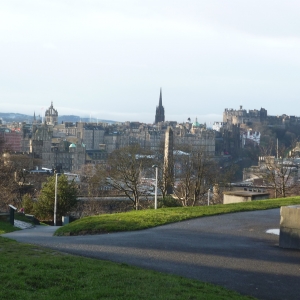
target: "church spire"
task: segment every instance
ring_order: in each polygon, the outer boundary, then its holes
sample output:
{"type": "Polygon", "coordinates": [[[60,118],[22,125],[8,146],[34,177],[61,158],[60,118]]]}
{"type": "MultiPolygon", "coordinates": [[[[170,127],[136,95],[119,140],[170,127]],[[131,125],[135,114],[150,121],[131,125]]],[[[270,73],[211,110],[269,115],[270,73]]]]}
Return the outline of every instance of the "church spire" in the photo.
{"type": "Polygon", "coordinates": [[[165,115],[164,108],[162,104],[162,89],[160,88],[159,104],[156,108],[155,123],[156,124],[160,122],[164,122],[165,120],[165,115]]]}
{"type": "Polygon", "coordinates": [[[162,107],[162,90],[160,87],[160,92],[159,103],[159,107],[162,107]]]}

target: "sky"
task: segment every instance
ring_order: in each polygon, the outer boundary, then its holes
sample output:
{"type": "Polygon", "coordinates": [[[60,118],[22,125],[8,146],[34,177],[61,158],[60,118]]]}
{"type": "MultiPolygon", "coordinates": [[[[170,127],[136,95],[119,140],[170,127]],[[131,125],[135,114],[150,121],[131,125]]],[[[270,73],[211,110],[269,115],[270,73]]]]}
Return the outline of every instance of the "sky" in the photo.
{"type": "Polygon", "coordinates": [[[60,115],[76,115],[108,120],[153,123],[161,87],[166,120],[184,122],[189,116],[193,121],[197,116],[199,123],[221,121],[224,108],[239,109],[241,104],[245,110],[266,108],[269,115],[300,115],[300,17],[300,1],[266,0],[91,0],[0,0],[0,112],[10,112],[43,115],[52,102],[60,115]]]}

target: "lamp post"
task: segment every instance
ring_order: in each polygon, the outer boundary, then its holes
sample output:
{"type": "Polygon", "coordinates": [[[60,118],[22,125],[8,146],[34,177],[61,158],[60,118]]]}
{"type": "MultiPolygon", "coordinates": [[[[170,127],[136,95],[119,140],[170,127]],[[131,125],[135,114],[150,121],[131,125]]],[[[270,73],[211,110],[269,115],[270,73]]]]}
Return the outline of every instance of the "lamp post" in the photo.
{"type": "Polygon", "coordinates": [[[155,168],[156,173],[155,184],[155,195],[154,208],[156,211],[157,207],[157,197],[158,181],[158,166],[156,165],[151,166],[154,168],[155,168]]]}
{"type": "Polygon", "coordinates": [[[210,203],[210,189],[208,189],[208,207],[210,203]]]}
{"type": "Polygon", "coordinates": [[[58,175],[60,175],[60,173],[55,173],[55,194],[54,209],[54,226],[56,226],[57,220],[56,221],[57,217],[57,191],[58,175]]]}

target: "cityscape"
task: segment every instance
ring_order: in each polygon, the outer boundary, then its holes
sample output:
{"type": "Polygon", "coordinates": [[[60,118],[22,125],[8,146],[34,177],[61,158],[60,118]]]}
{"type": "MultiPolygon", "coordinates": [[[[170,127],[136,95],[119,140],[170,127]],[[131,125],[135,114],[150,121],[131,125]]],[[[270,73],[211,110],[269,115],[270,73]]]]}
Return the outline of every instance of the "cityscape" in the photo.
{"type": "MultiPolygon", "coordinates": [[[[156,108],[153,113],[153,124],[138,122],[127,122],[86,120],[70,121],[70,116],[66,116],[67,121],[58,122],[59,114],[53,103],[46,110],[44,116],[36,116],[35,111],[30,121],[17,122],[13,121],[7,122],[1,119],[0,136],[2,141],[0,148],[3,153],[12,153],[16,155],[26,155],[35,159],[36,166],[32,163],[31,170],[43,172],[43,170],[56,170],[80,174],[85,165],[105,165],[110,155],[120,149],[137,145],[144,151],[158,155],[165,141],[166,129],[171,128],[173,133],[173,151],[202,152],[219,164],[220,168],[236,165],[239,170],[231,180],[242,185],[263,185],[260,181],[258,174],[253,174],[254,166],[258,166],[264,160],[259,160],[259,156],[264,155],[258,150],[267,145],[275,146],[267,154],[278,158],[278,143],[290,151],[299,147],[297,143],[297,132],[300,122],[300,117],[283,114],[276,116],[268,115],[266,108],[245,110],[241,105],[238,109],[224,109],[222,122],[217,121],[210,127],[197,121],[197,117],[192,121],[190,117],[183,123],[166,120],[165,108],[163,104],[162,88],[160,89],[156,108]],[[277,141],[277,154],[275,147],[277,141]]],[[[175,161],[175,174],[180,175],[181,163],[175,161]]],[[[292,170],[294,182],[298,182],[298,171],[292,170]]],[[[294,154],[293,167],[298,170],[298,162],[294,154]]],[[[289,159],[287,155],[284,159],[289,159]]]]}
{"type": "Polygon", "coordinates": [[[234,300],[299,300],[300,264],[300,75],[300,2],[276,0],[269,1],[205,0],[0,0],[0,297],[5,300],[48,299],[184,300],[189,299],[234,300]]]}

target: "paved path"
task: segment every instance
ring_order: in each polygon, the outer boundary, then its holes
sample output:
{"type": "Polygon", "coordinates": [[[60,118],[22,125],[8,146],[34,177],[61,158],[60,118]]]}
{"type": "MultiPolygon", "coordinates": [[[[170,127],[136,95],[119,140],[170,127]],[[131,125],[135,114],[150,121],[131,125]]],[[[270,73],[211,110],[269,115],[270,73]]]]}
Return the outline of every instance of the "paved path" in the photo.
{"type": "Polygon", "coordinates": [[[280,217],[279,209],[272,210],[237,213],[201,218],[168,225],[146,230],[132,232],[85,236],[57,237],[51,236],[55,229],[54,227],[37,226],[36,228],[19,231],[3,235],[18,241],[42,245],[58,250],[80,255],[126,263],[150,269],[166,272],[217,284],[247,295],[251,295],[260,299],[280,300],[287,299],[300,299],[300,251],[283,249],[278,247],[278,236],[265,233],[269,229],[278,228],[280,217]]]}

